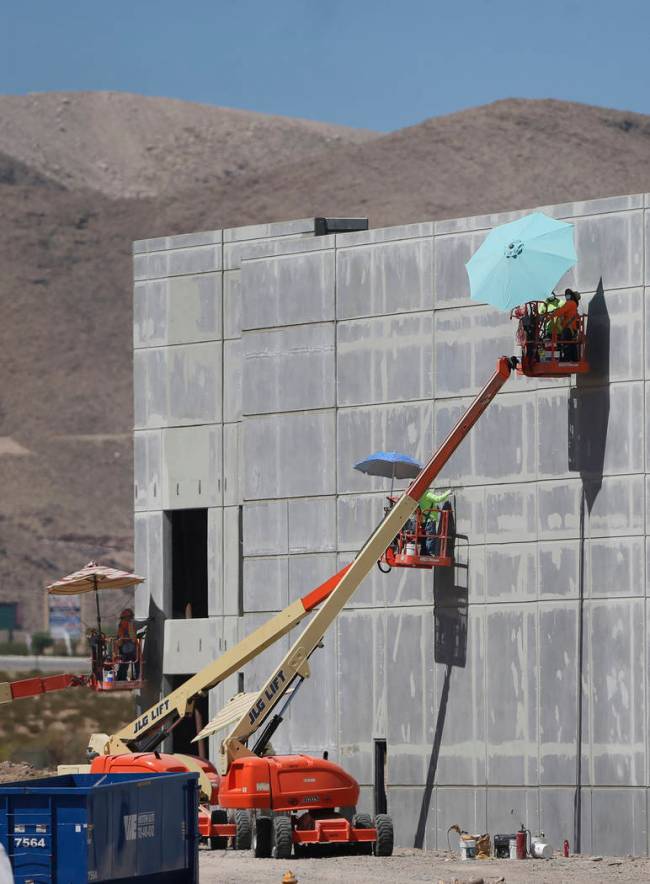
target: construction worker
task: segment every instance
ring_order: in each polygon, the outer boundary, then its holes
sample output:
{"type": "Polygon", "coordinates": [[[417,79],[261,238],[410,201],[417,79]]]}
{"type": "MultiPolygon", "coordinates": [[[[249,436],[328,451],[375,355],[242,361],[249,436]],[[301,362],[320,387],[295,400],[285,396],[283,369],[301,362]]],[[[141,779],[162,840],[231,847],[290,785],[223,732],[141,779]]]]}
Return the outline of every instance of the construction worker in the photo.
{"type": "Polygon", "coordinates": [[[101,682],[103,678],[104,637],[94,627],[87,631],[87,636],[91,651],[91,657],[92,671],[97,681],[101,682]]]}
{"type": "Polygon", "coordinates": [[[121,613],[117,633],[117,649],[121,661],[118,668],[117,680],[126,680],[130,661],[134,663],[134,675],[137,680],[139,673],[139,665],[137,661],[137,654],[136,631],[134,620],[134,611],[130,608],[125,608],[121,613]]]}
{"type": "Polygon", "coordinates": [[[578,346],[576,342],[578,327],[578,307],[580,299],[580,292],[567,288],[565,292],[565,303],[552,312],[552,320],[556,325],[558,340],[563,341],[571,341],[571,344],[563,344],[560,348],[560,361],[577,362],[579,358],[578,353],[578,346]]]}
{"type": "Polygon", "coordinates": [[[555,312],[566,304],[566,298],[558,296],[553,290],[550,296],[538,305],[538,316],[542,316],[542,320],[540,328],[541,337],[546,338],[551,338],[554,331],[559,332],[557,321],[554,316],[555,312]]]}
{"type": "Polygon", "coordinates": [[[538,315],[544,315],[553,312],[565,304],[565,297],[558,296],[553,290],[550,296],[545,299],[544,301],[539,303],[538,310],[538,315]]]}
{"type": "Polygon", "coordinates": [[[429,488],[422,496],[419,501],[418,506],[421,513],[421,523],[425,533],[425,536],[422,542],[422,555],[437,555],[439,551],[438,525],[440,514],[440,506],[452,493],[451,489],[446,491],[437,493],[429,488]]]}

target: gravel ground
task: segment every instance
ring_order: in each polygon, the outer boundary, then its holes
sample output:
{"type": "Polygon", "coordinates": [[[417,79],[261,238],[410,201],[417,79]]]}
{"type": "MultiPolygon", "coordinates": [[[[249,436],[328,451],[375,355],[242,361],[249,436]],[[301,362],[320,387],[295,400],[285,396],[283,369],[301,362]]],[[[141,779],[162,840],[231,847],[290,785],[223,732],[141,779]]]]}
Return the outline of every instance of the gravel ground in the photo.
{"type": "Polygon", "coordinates": [[[14,762],[5,761],[0,763],[0,783],[7,783],[17,781],[33,779],[56,775],[56,771],[52,770],[40,770],[25,762],[14,763],[14,762]]]}
{"type": "Polygon", "coordinates": [[[256,860],[246,852],[202,850],[200,854],[200,884],[280,884],[286,871],[291,870],[300,884],[344,884],[349,881],[358,884],[394,884],[401,882],[429,884],[498,884],[566,884],[590,884],[600,882],[650,882],[650,858],[583,857],[555,858],[551,860],[529,860],[523,861],[493,860],[463,863],[443,852],[428,852],[402,848],[388,858],[352,856],[282,860],[256,860]]]}

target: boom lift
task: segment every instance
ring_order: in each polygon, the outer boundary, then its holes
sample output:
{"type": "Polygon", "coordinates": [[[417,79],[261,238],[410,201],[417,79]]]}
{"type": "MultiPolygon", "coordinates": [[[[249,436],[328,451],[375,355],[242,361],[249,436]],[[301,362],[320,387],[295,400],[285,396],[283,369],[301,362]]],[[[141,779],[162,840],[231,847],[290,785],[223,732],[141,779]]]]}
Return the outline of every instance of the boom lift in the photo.
{"type": "MultiPolygon", "coordinates": [[[[209,839],[212,847],[225,847],[229,837],[233,837],[236,847],[250,847],[250,839],[247,815],[233,815],[233,822],[228,823],[223,812],[214,809],[218,796],[218,773],[210,762],[192,756],[161,754],[155,750],[183,718],[193,714],[195,702],[287,633],[320,604],[335,588],[349,566],[346,566],[308,594],[292,603],[180,686],[113,735],[91,734],[87,750],[91,773],[125,773],[174,771],[191,769],[198,772],[203,801],[199,811],[199,830],[201,835],[209,839]]],[[[81,773],[80,766],[64,766],[59,767],[60,772],[75,770],[81,773]]]]}
{"type": "Polygon", "coordinates": [[[242,695],[232,701],[195,739],[200,739],[221,729],[234,720],[236,724],[221,744],[219,762],[219,804],[222,808],[251,811],[253,849],[256,856],[290,857],[293,847],[299,850],[305,845],[338,842],[372,845],[375,855],[390,855],[393,845],[392,823],[388,815],[378,814],[374,826],[366,816],[349,822],[340,809],[358,803],[359,785],[335,763],[305,755],[264,755],[298,687],[310,675],[309,657],[321,645],[324,634],[377,561],[417,509],[419,500],[506,381],[517,364],[516,357],[498,359],[496,372],[405,492],[386,513],[384,518],[259,693],[242,695]],[[250,739],[265,724],[264,728],[254,745],[249,746],[250,739]],[[282,708],[271,717],[274,710],[284,697],[282,708]]]}
{"type": "MultiPolygon", "coordinates": [[[[48,594],[55,596],[75,596],[81,593],[94,593],[97,613],[97,627],[90,630],[91,670],[88,674],[63,673],[50,676],[38,676],[11,682],[0,683],[0,704],[74,687],[86,687],[97,692],[132,691],[142,687],[144,679],[143,649],[146,625],[137,630],[129,630],[129,635],[111,637],[103,632],[99,596],[103,591],[130,588],[144,582],[143,577],[94,562],[89,562],[85,567],[56,581],[48,586],[48,594]]],[[[123,613],[133,615],[132,609],[126,609],[123,613]]]]}

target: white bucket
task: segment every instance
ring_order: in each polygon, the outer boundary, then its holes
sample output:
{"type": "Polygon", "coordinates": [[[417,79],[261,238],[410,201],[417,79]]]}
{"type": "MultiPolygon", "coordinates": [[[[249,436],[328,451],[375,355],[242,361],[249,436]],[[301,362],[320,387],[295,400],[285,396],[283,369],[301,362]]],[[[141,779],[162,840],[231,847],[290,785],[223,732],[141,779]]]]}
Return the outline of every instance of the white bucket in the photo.
{"type": "Polygon", "coordinates": [[[415,543],[411,542],[406,544],[405,549],[405,555],[408,556],[415,556],[416,552],[416,548],[415,543]]]}
{"type": "Polygon", "coordinates": [[[476,843],[475,839],[467,838],[461,838],[460,845],[460,857],[462,861],[474,860],[476,857],[476,843]]]}
{"type": "Polygon", "coordinates": [[[517,859],[516,839],[509,839],[509,859],[517,859]]]}
{"type": "Polygon", "coordinates": [[[553,849],[550,844],[538,838],[532,838],[532,853],[535,858],[550,859],[553,857],[553,849]]]}

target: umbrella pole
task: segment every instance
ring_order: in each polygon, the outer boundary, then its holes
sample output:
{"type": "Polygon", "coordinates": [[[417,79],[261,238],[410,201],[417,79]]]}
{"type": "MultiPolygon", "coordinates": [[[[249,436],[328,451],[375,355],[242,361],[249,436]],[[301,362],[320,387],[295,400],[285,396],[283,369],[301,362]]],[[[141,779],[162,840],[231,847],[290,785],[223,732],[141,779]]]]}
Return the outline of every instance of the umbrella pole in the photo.
{"type": "Polygon", "coordinates": [[[97,621],[98,621],[98,631],[101,635],[101,617],[99,601],[98,594],[97,579],[96,575],[93,575],[95,595],[96,597],[97,621]]]}
{"type": "Polygon", "coordinates": [[[101,616],[98,593],[97,580],[96,574],[94,574],[93,578],[96,601],[97,617],[98,630],[97,639],[97,652],[96,675],[97,682],[103,682],[104,643],[102,637],[101,620],[101,616]]]}

